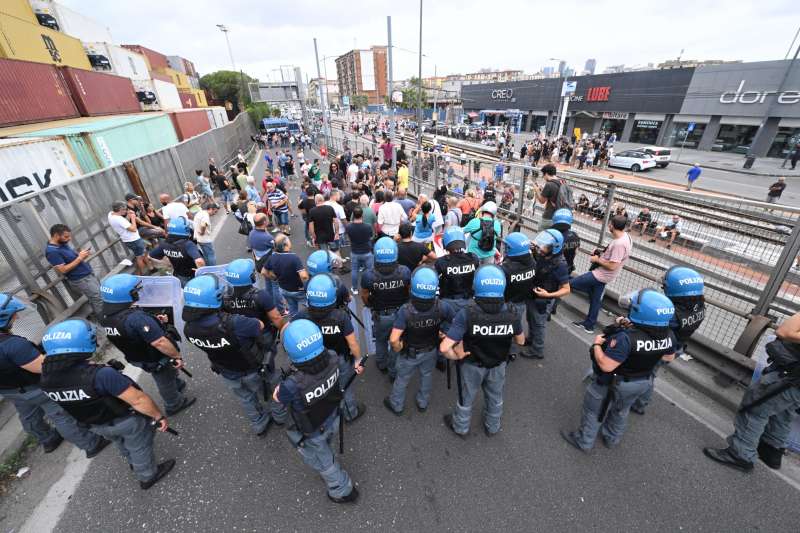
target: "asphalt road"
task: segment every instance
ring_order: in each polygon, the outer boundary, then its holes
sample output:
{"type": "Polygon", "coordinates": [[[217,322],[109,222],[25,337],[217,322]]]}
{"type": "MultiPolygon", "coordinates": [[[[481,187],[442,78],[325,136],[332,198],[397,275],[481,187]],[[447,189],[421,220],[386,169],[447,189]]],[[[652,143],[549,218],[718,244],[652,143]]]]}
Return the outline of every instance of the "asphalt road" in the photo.
{"type": "MultiPolygon", "coordinates": [[[[265,439],[253,436],[236,400],[210,370],[205,355],[190,348],[184,358],[195,375],[189,386],[199,403],[171,421],[181,436],[156,435],[157,458],[175,457],[179,463],[170,475],[149,491],[141,491],[118,453],[112,447],[90,462],[55,529],[60,532],[118,531],[179,532],[216,531],[677,531],[796,531],[800,513],[797,491],[761,465],[749,476],[713,464],[700,453],[703,446],[722,444],[716,433],[658,395],[646,417],[631,416],[629,429],[619,449],[611,451],[600,446],[589,455],[580,454],[561,440],[558,429],[575,427],[579,419],[588,342],[557,323],[569,317],[561,316],[549,326],[544,361],[517,360],[509,367],[502,432],[490,440],[480,429],[481,400],[476,403],[470,437],[463,441],[444,428],[440,419],[456,402],[456,390],[446,390],[444,375],[436,372],[433,398],[428,413],[419,414],[408,397],[404,416],[397,418],[380,404],[391,385],[372,365],[356,385],[356,395],[370,407],[365,415],[346,430],[346,452],[340,460],[358,484],[362,498],[356,506],[337,506],[327,501],[321,481],[290,446],[281,429],[272,429],[265,439]]],[[[229,218],[215,242],[220,263],[245,256],[244,241],[229,218]]],[[[305,257],[300,218],[292,220],[297,251],[305,257]]],[[[139,381],[152,392],[152,381],[146,375],[139,381]]]]}

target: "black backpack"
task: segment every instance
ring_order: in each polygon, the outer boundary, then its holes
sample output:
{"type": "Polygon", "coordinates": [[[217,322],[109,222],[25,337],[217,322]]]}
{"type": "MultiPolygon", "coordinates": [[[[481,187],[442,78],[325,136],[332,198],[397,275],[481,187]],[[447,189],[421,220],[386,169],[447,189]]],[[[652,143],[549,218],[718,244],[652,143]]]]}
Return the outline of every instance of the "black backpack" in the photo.
{"type": "Polygon", "coordinates": [[[574,208],[574,202],[571,188],[563,178],[557,182],[559,186],[555,201],[555,209],[567,208],[571,210],[574,208]]]}
{"type": "Polygon", "coordinates": [[[488,252],[493,250],[495,245],[494,219],[480,219],[480,226],[481,236],[478,242],[478,248],[483,251],[488,252]]]}

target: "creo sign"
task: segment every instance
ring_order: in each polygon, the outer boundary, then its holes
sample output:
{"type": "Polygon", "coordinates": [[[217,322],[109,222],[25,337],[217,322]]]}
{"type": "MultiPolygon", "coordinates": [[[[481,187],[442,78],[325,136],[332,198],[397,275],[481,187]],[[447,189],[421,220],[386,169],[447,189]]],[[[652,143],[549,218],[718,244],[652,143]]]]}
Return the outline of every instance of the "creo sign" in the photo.
{"type": "Polygon", "coordinates": [[[735,103],[744,104],[764,104],[767,96],[777,94],[777,103],[782,104],[795,104],[800,102],[800,91],[796,90],[789,90],[778,93],[775,91],[765,91],[753,90],[743,91],[746,81],[742,79],[738,87],[735,91],[728,91],[721,94],[719,102],[723,104],[731,104],[735,103]]]}
{"type": "Polygon", "coordinates": [[[496,89],[491,91],[491,100],[513,100],[513,89],[496,89]]]}

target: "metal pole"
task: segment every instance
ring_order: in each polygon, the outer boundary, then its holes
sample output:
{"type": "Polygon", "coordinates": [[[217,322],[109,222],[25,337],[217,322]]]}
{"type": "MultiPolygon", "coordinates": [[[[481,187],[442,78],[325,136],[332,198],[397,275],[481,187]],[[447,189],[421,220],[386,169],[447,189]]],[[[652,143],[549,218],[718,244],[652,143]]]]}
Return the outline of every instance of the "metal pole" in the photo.
{"type": "MultiPolygon", "coordinates": [[[[329,106],[329,94],[328,90],[327,65],[327,60],[328,56],[323,56],[323,66],[325,78],[324,84],[325,86],[325,100],[326,106],[329,106]]],[[[329,119],[328,121],[328,134],[332,143],[333,141],[332,126],[329,119]]],[[[330,112],[329,108],[327,108],[326,117],[330,112]]]]}
{"type": "Polygon", "coordinates": [[[772,274],[766,283],[760,297],[751,314],[764,316],[768,313],[771,302],[774,300],[784,281],[788,272],[796,258],[800,253],[800,221],[797,221],[791,234],[788,238],[784,247],[775,265],[772,270],[772,274]]]}
{"type": "Polygon", "coordinates": [[[747,159],[752,157],[754,159],[755,157],[752,152],[753,151],[753,147],[760,143],[761,137],[765,135],[765,126],[770,117],[778,99],[778,97],[783,91],[791,71],[794,66],[800,52],[800,46],[799,44],[792,59],[787,66],[781,81],[763,117],[758,131],[748,149],[744,164],[747,165],[747,159]]]}
{"type": "Polygon", "coordinates": [[[558,126],[558,130],[555,137],[560,137],[563,131],[563,127],[566,119],[569,102],[570,96],[566,95],[564,98],[563,110],[560,117],[558,126]]]}
{"type": "MultiPolygon", "coordinates": [[[[318,87],[320,100],[322,104],[323,118],[323,135],[325,138],[325,143],[326,147],[329,144],[328,133],[329,132],[327,116],[327,104],[324,98],[322,85],[318,87]]],[[[318,79],[321,79],[321,75],[319,63],[317,40],[316,38],[313,38],[315,52],[315,56],[318,76],[318,79]]]]}
{"type": "Polygon", "coordinates": [[[389,141],[392,146],[392,169],[396,171],[397,167],[396,154],[397,148],[395,145],[395,130],[394,107],[394,103],[392,99],[393,83],[392,56],[392,44],[391,21],[391,16],[387,16],[388,53],[388,64],[387,89],[389,113],[389,141]]]}
{"type": "Polygon", "coordinates": [[[602,247],[603,245],[606,229],[608,227],[611,215],[611,211],[613,203],[616,184],[611,183],[607,189],[608,195],[608,207],[604,217],[602,226],[599,233],[598,240],[598,246],[602,247]]]}
{"type": "Polygon", "coordinates": [[[421,106],[422,74],[422,39],[423,5],[423,0],[420,0],[419,32],[419,45],[418,68],[418,82],[419,84],[417,96],[417,144],[418,152],[421,152],[422,146],[422,110],[421,106]]]}
{"type": "MultiPolygon", "coordinates": [[[[433,115],[432,116],[434,122],[438,125],[439,119],[438,121],[437,104],[437,99],[438,91],[435,86],[434,89],[433,115]]],[[[437,66],[435,63],[434,78],[434,83],[436,83],[436,79],[438,75],[437,66]]]]}

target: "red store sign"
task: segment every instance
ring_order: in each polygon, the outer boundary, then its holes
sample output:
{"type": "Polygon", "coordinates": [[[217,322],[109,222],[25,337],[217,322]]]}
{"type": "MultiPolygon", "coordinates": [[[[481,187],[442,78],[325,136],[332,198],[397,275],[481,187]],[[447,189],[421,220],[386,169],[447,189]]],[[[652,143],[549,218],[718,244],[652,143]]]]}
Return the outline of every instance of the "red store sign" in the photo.
{"type": "Polygon", "coordinates": [[[609,99],[611,86],[603,86],[601,87],[590,87],[587,91],[586,97],[586,101],[591,102],[595,102],[608,101],[609,99]]]}

